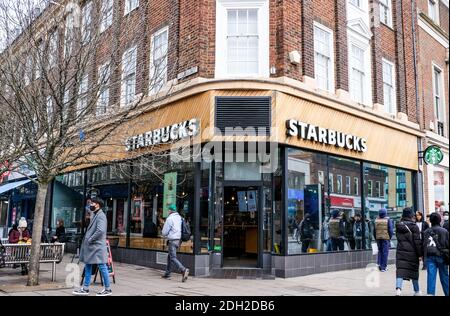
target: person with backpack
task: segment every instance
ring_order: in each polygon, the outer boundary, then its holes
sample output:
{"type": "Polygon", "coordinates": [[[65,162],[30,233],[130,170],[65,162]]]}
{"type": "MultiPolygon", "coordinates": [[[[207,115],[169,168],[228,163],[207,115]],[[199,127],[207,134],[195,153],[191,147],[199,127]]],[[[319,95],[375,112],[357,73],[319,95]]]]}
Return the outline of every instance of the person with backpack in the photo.
{"type": "Polygon", "coordinates": [[[302,253],[306,253],[310,245],[310,244],[314,238],[314,228],[311,222],[311,214],[307,213],[304,218],[301,222],[299,226],[300,235],[300,239],[302,244],[302,253]]]}
{"type": "Polygon", "coordinates": [[[333,251],[343,251],[344,249],[345,231],[345,226],[343,221],[341,217],[339,216],[340,214],[339,210],[333,210],[332,213],[332,217],[329,222],[329,228],[332,250],[333,251]]]}
{"type": "Polygon", "coordinates": [[[394,233],[393,228],[393,223],[391,219],[387,215],[387,210],[383,208],[379,210],[379,215],[375,222],[374,237],[377,242],[378,252],[378,258],[377,263],[381,272],[386,272],[387,270],[388,257],[389,255],[390,241],[394,233]]]}
{"type": "Polygon", "coordinates": [[[439,213],[432,213],[430,216],[430,220],[432,227],[427,229],[424,233],[423,245],[424,249],[424,254],[427,270],[427,294],[434,296],[436,288],[436,280],[438,270],[439,272],[439,277],[445,296],[449,296],[449,232],[440,226],[441,222],[441,217],[439,213]]]}
{"type": "Polygon", "coordinates": [[[396,295],[400,297],[402,290],[403,280],[412,280],[415,296],[420,296],[419,279],[419,271],[420,261],[423,256],[423,250],[420,231],[414,220],[414,211],[408,207],[403,210],[401,221],[396,224],[397,245],[396,256],[396,295]]]}
{"type": "Polygon", "coordinates": [[[189,273],[189,269],[183,266],[183,265],[177,258],[177,250],[180,246],[182,241],[185,241],[188,233],[187,230],[188,229],[187,224],[182,218],[177,211],[176,206],[169,206],[169,215],[166,220],[163,227],[162,234],[167,240],[168,252],[168,256],[166,269],[165,274],[161,277],[168,280],[170,277],[172,265],[173,265],[181,272],[182,276],[182,282],[185,282],[187,280],[189,273]]]}

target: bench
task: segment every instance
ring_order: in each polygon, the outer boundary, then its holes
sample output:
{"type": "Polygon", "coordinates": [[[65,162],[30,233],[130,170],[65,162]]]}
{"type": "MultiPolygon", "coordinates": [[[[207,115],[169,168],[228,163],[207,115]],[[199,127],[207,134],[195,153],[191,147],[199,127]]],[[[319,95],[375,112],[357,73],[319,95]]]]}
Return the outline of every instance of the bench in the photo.
{"type": "Polygon", "coordinates": [[[1,244],[5,244],[9,243],[9,242],[8,238],[1,238],[0,240],[1,244]]]}
{"type": "MultiPolygon", "coordinates": [[[[45,243],[40,245],[41,249],[39,263],[52,263],[52,282],[56,282],[56,264],[62,261],[64,254],[64,248],[65,244],[61,243],[45,243]]],[[[24,264],[29,264],[30,258],[31,244],[2,244],[5,249],[5,265],[24,264]]]]}

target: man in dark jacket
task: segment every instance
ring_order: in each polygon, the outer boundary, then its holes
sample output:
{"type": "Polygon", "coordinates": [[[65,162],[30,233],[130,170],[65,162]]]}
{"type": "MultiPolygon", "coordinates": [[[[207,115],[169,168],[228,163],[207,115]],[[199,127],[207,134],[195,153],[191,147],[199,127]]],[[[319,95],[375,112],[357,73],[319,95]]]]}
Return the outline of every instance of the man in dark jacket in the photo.
{"type": "Polygon", "coordinates": [[[449,231],[441,227],[440,228],[441,219],[439,213],[432,213],[430,216],[430,221],[433,226],[425,231],[424,236],[423,244],[428,276],[427,279],[427,294],[435,296],[436,280],[437,273],[439,270],[439,275],[445,296],[449,296],[449,269],[448,262],[446,263],[444,259],[443,252],[446,249],[448,253],[449,245],[449,231]]]}
{"type": "Polygon", "coordinates": [[[378,252],[378,259],[377,263],[381,272],[387,272],[388,254],[389,256],[390,241],[393,235],[393,224],[391,219],[387,217],[387,210],[383,208],[379,210],[379,217],[375,221],[374,236],[377,242],[378,252]]]}
{"type": "Polygon", "coordinates": [[[449,213],[450,212],[446,211],[444,213],[444,221],[443,228],[447,230],[448,232],[449,230],[449,213]]]}
{"type": "Polygon", "coordinates": [[[302,221],[299,226],[300,235],[300,239],[302,243],[302,253],[306,253],[309,247],[311,242],[314,238],[314,228],[311,222],[311,214],[307,213],[302,221]]]}
{"type": "Polygon", "coordinates": [[[97,296],[108,296],[112,294],[110,286],[109,274],[107,265],[108,257],[106,240],[107,226],[107,219],[105,213],[100,209],[104,206],[104,202],[98,198],[92,198],[90,209],[92,213],[90,222],[84,237],[80,253],[80,261],[85,263],[85,273],[84,286],[78,290],[73,292],[74,295],[86,296],[89,295],[89,287],[91,279],[93,265],[97,265],[100,271],[105,287],[105,289],[97,294],[97,296]]]}
{"type": "Polygon", "coordinates": [[[414,220],[414,213],[411,208],[408,207],[403,210],[402,219],[396,226],[397,243],[396,260],[396,286],[397,296],[401,295],[403,280],[412,280],[415,295],[420,295],[420,291],[418,279],[419,279],[419,270],[420,260],[423,255],[423,250],[421,240],[421,234],[419,229],[414,220]]]}

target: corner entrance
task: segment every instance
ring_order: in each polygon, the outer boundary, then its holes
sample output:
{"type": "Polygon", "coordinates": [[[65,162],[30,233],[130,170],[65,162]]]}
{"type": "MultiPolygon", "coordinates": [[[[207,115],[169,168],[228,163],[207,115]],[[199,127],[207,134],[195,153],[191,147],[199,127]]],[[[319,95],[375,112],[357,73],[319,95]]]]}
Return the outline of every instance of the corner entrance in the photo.
{"type": "Polygon", "coordinates": [[[234,185],[232,186],[224,186],[224,202],[223,235],[223,267],[238,268],[257,268],[261,266],[261,261],[259,257],[260,251],[260,247],[259,243],[261,236],[259,229],[260,213],[260,208],[261,186],[254,186],[234,185]]]}

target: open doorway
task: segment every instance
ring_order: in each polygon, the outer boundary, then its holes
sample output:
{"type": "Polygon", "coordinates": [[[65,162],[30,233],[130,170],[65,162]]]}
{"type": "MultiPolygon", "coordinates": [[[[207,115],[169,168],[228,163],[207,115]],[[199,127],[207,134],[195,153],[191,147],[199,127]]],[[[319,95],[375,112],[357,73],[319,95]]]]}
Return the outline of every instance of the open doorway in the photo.
{"type": "Polygon", "coordinates": [[[248,186],[244,187],[236,186],[226,186],[224,189],[224,224],[223,247],[223,267],[250,268],[256,268],[258,265],[258,247],[259,227],[258,223],[260,210],[259,193],[259,187],[255,186],[248,186]]]}

